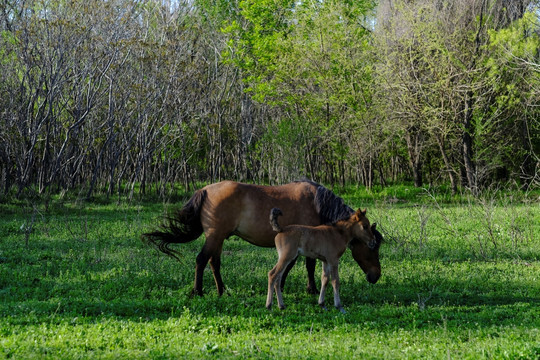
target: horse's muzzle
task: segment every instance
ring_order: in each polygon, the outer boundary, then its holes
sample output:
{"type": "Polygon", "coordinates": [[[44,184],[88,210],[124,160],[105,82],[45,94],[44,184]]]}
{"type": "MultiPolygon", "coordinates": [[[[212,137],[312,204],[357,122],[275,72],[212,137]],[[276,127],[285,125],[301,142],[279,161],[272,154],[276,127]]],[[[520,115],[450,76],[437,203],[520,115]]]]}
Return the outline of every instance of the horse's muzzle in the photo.
{"type": "Polygon", "coordinates": [[[368,283],[369,282],[373,284],[374,284],[378,281],[380,277],[380,273],[376,272],[368,272],[366,276],[367,276],[368,283]]]}

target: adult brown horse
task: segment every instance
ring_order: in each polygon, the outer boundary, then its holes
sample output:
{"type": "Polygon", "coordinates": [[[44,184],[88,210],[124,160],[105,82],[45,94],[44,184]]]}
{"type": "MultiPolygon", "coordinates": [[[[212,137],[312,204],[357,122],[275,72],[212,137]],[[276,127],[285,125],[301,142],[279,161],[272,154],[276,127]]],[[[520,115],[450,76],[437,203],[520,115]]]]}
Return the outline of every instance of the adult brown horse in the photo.
{"type": "MultiPolygon", "coordinates": [[[[170,248],[170,244],[185,243],[195,240],[204,232],[206,240],[202,249],[196,259],[196,270],[193,294],[202,295],[202,281],[204,268],[210,262],[219,296],[223,294],[224,286],[220,271],[221,257],[224,240],[232,235],[236,235],[255,245],[263,247],[274,247],[275,234],[268,221],[268,214],[272,208],[279,207],[285,215],[281,221],[282,226],[297,224],[314,226],[334,222],[350,216],[355,211],[343,203],[342,199],[323,186],[311,181],[305,180],[278,186],[261,186],[225,181],[209,185],[195,192],[186,204],[172,217],[167,218],[158,230],[143,234],[143,240],[154,245],[162,252],[177,259],[179,252],[170,248]]],[[[365,273],[369,282],[374,283],[379,279],[381,272],[379,260],[379,249],[382,237],[379,232],[374,232],[376,240],[371,250],[363,241],[352,241],[350,245],[353,257],[365,273]]],[[[305,264],[308,271],[308,292],[317,294],[314,276],[316,259],[307,259],[305,264]]],[[[288,271],[294,266],[294,261],[284,274],[281,283],[283,287],[288,271]]]]}

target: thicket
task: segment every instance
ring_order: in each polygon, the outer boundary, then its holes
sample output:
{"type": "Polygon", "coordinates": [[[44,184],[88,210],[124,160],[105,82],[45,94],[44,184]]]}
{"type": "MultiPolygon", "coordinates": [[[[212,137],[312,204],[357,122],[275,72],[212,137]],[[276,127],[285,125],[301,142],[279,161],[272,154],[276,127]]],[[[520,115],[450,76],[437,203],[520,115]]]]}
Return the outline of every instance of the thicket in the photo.
{"type": "Polygon", "coordinates": [[[464,187],[474,192],[491,183],[510,181],[524,187],[538,186],[540,179],[540,60],[539,19],[536,1],[477,0],[429,1],[382,0],[302,2],[287,0],[228,1],[216,0],[181,1],[121,0],[0,0],[0,196],[59,193],[77,189],[89,197],[96,193],[132,195],[135,191],[169,196],[178,182],[188,189],[198,181],[210,182],[225,178],[268,183],[280,183],[304,176],[329,184],[361,183],[369,187],[410,180],[416,185],[448,183],[454,191],[464,187]]]}

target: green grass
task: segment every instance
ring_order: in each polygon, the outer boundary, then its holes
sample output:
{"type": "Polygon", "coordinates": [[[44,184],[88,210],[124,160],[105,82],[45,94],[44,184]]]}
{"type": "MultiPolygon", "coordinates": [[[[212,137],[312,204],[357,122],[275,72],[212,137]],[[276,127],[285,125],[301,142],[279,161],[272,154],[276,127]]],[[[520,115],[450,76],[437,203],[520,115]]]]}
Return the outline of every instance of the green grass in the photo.
{"type": "Polygon", "coordinates": [[[205,298],[191,298],[195,259],[204,239],[176,247],[184,253],[180,263],[168,258],[141,243],[139,234],[155,224],[163,212],[164,204],[154,203],[115,205],[102,201],[90,204],[54,201],[46,209],[19,201],[0,205],[0,358],[26,359],[31,358],[127,358],[286,358],[439,359],[537,359],[540,355],[540,210],[537,195],[489,194],[477,201],[464,196],[453,198],[442,193],[395,187],[376,192],[350,188],[338,191],[352,207],[367,206],[370,220],[378,222],[387,240],[381,249],[382,277],[376,285],[369,284],[348,251],[340,263],[341,295],[347,314],[343,315],[333,308],[323,312],[316,304],[316,297],[305,292],[306,274],[302,260],[291,272],[284,293],[287,309],[269,311],[264,307],[268,272],[278,258],[274,249],[258,248],[234,237],[225,243],[222,266],[227,295],[218,298],[210,271],[205,272],[205,298]]]}

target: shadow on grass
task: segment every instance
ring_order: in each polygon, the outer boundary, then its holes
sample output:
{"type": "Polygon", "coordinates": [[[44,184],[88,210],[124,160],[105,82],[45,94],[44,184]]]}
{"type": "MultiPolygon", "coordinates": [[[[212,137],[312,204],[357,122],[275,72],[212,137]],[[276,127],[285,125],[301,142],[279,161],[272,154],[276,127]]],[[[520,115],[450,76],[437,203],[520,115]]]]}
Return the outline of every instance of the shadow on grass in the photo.
{"type": "MultiPolygon", "coordinates": [[[[73,282],[68,286],[59,283],[65,280],[51,278],[40,281],[32,280],[18,285],[5,279],[1,282],[0,295],[0,315],[11,325],[28,325],[44,322],[69,322],[76,318],[83,318],[91,322],[106,318],[123,319],[129,321],[149,321],[188,317],[196,324],[225,322],[230,327],[233,317],[238,331],[243,324],[256,324],[262,327],[285,327],[302,331],[313,327],[314,322],[320,328],[332,328],[338,324],[349,324],[386,331],[392,329],[431,328],[445,326],[464,328],[475,328],[519,325],[528,328],[539,328],[539,299],[524,291],[517,283],[505,284],[505,291],[500,293],[495,292],[492,284],[472,286],[468,280],[444,280],[428,292],[413,284],[409,286],[405,283],[394,284],[387,282],[371,285],[357,281],[353,284],[344,282],[342,286],[342,298],[348,314],[342,315],[328,303],[328,311],[324,311],[316,304],[317,296],[307,294],[293,282],[284,292],[287,309],[269,311],[264,307],[265,289],[253,286],[235,284],[235,289],[229,288],[226,295],[218,298],[213,287],[208,287],[205,297],[190,297],[191,282],[132,273],[125,276],[121,275],[105,281],[87,281],[73,282]]],[[[331,288],[326,296],[331,302],[331,288]]]]}

